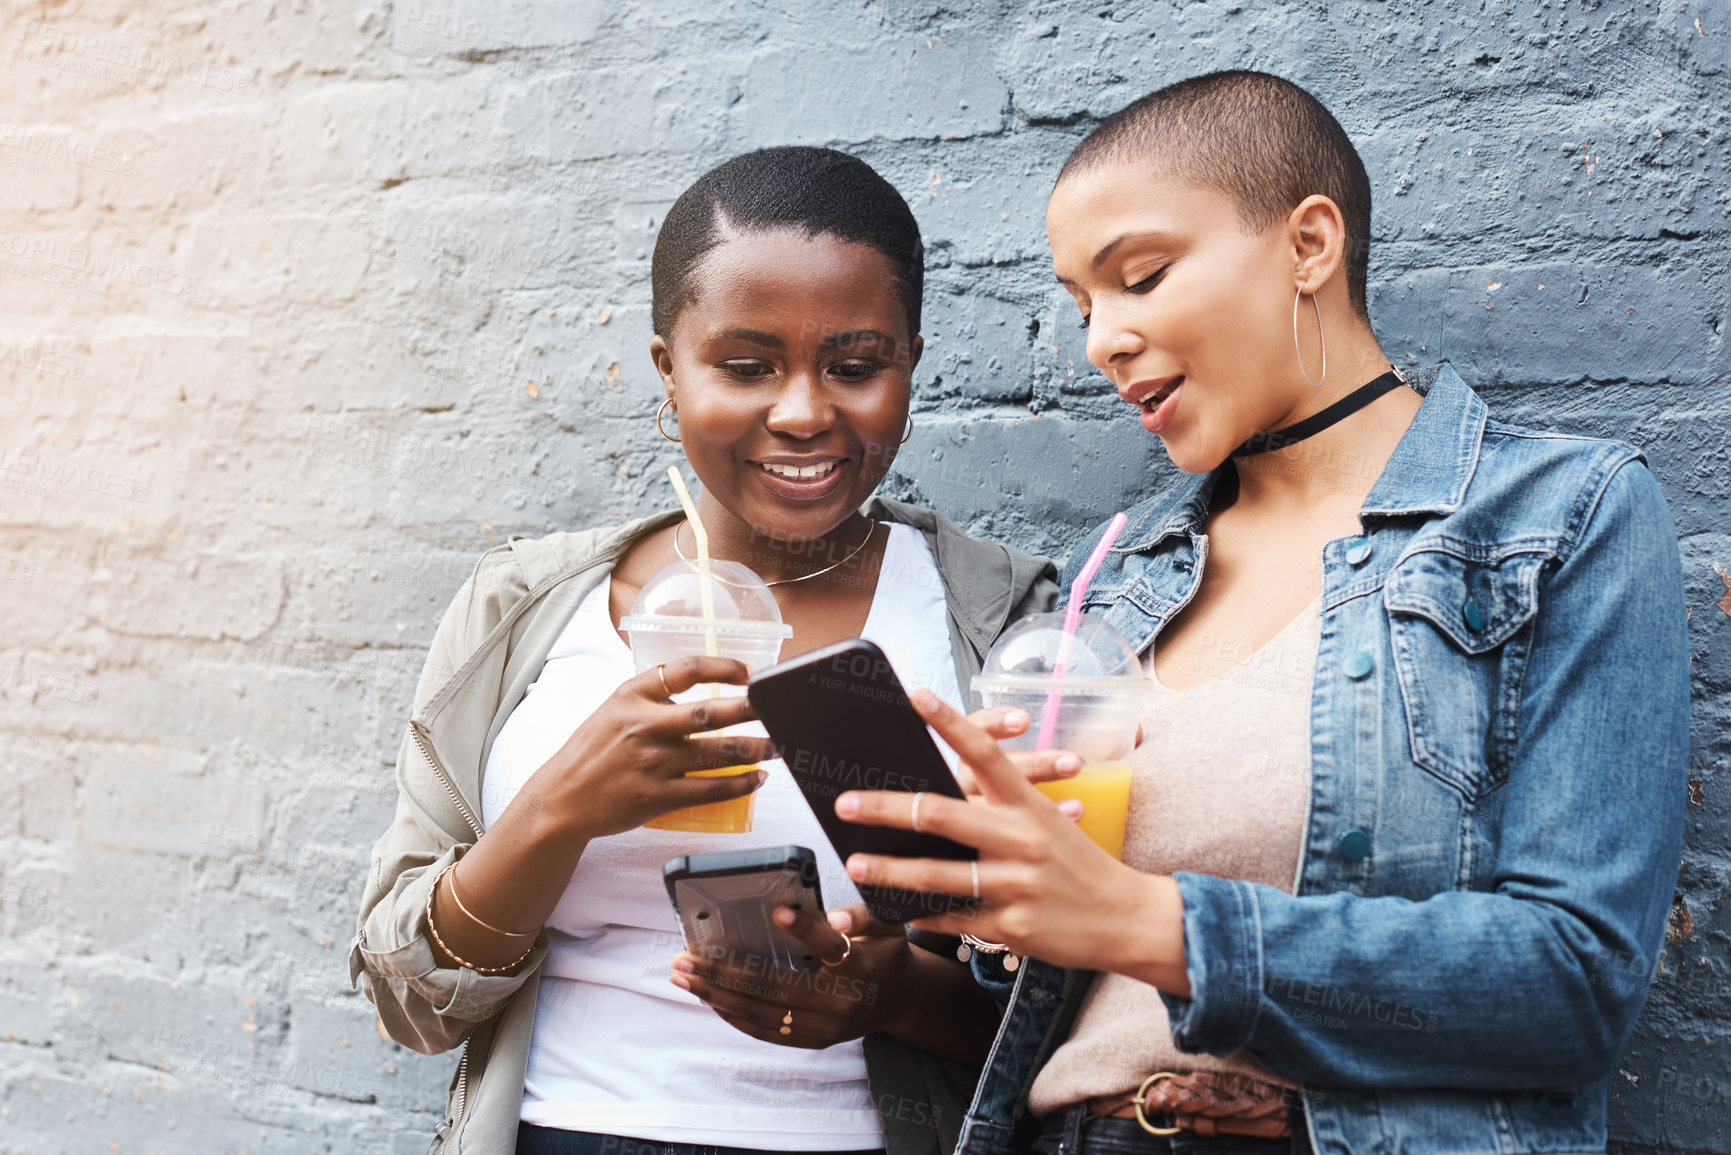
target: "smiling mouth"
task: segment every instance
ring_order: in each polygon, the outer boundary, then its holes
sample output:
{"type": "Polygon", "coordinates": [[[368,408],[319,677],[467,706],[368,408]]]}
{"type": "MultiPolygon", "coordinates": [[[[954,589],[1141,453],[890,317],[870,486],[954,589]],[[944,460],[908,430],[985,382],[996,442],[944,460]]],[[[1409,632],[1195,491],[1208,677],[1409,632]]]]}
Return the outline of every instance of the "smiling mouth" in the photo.
{"type": "Polygon", "coordinates": [[[1136,405],[1145,413],[1152,413],[1184,383],[1185,378],[1180,374],[1143,396],[1135,396],[1133,390],[1131,395],[1124,398],[1136,405]]]}
{"type": "Polygon", "coordinates": [[[761,469],[776,476],[796,480],[813,480],[826,477],[842,463],[837,460],[804,466],[787,464],[764,462],[758,462],[761,469]]]}

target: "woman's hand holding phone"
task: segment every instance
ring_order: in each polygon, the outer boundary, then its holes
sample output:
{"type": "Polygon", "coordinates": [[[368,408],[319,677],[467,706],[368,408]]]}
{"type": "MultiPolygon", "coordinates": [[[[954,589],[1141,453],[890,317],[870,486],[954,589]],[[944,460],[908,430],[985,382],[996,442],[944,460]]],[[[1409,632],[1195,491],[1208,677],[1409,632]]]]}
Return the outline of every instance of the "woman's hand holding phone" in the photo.
{"type": "MultiPolygon", "coordinates": [[[[1187,997],[1181,899],[1174,879],[1141,872],[1110,857],[1079,830],[1066,812],[1034,788],[1025,767],[996,744],[991,723],[984,727],[965,718],[928,692],[918,690],[910,699],[922,718],[956,751],[979,787],[980,797],[969,804],[927,794],[919,811],[920,829],[978,849],[978,863],[854,854],[845,863],[855,882],[979,898],[980,907],[917,920],[915,926],[941,933],[968,933],[1060,966],[1112,971],[1135,977],[1168,992],[1187,997]]],[[[847,791],[835,800],[836,813],[847,821],[911,829],[912,794],[887,791],[847,791]]]]}
{"type": "Polygon", "coordinates": [[[863,904],[831,911],[826,922],[817,912],[777,906],[775,921],[825,962],[817,972],[780,969],[759,960],[709,958],[686,952],[675,957],[671,981],[710,1005],[727,1022],[745,1034],[770,1043],[818,1050],[880,1030],[893,1030],[911,984],[915,960],[902,928],[873,919],[863,904]]]}

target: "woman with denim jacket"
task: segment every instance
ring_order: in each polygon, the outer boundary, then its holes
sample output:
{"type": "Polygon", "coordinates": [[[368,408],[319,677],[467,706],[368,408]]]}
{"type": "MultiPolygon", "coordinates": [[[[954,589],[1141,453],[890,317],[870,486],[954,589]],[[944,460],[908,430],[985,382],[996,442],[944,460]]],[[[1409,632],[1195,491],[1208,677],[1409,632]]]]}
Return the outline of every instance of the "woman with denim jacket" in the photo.
{"type": "MultiPolygon", "coordinates": [[[[375,849],[350,965],[392,1039],[426,1054],[463,1046],[435,1151],[479,1155],[736,1155],[773,1150],[947,1155],[1000,1011],[947,944],[935,951],[868,917],[815,820],[765,738],[690,737],[750,720],[746,700],[670,702],[695,684],[745,681],[745,666],[722,658],[683,658],[637,675],[618,624],[646,579],[696,548],[690,526],[675,512],[616,526],[513,542],[488,552],[439,624],[398,762],[398,812],[375,849]],[[711,962],[699,979],[663,890],[662,864],[676,855],[793,843],[815,850],[830,916],[778,907],[778,916],[825,964],[816,974],[711,962]],[[644,823],[678,808],[740,796],[758,790],[749,835],[646,829],[644,823]],[[734,777],[686,778],[688,771],[753,762],[765,767],[734,777]],[[776,992],[771,1012],[740,1001],[740,988],[776,992]]],[[[1057,593],[1050,562],[970,537],[932,511],[869,497],[908,435],[912,370],[918,358],[923,245],[906,201],[864,162],[831,149],[778,148],[737,157],[701,178],[664,217],[653,260],[653,356],[667,392],[644,446],[677,440],[704,486],[698,504],[714,557],[743,562],[767,579],[793,632],[782,657],[862,634],[880,644],[902,678],[959,705],[986,649],[1009,620],[1051,607],[1057,593]]]]}
{"type": "MultiPolygon", "coordinates": [[[[1641,1007],[1661,944],[1679,862],[1687,760],[1689,687],[1679,552],[1664,499],[1639,450],[1625,444],[1501,425],[1450,366],[1408,376],[1394,370],[1370,328],[1365,300],[1370,185],[1340,125],[1305,91],[1269,75],[1238,72],[1194,78],[1149,95],[1102,123],[1069,157],[1047,210],[1056,273],[1083,313],[1088,355],[1188,476],[1135,507],[1086,593],[1084,609],[1115,626],[1143,656],[1149,677],[1123,863],[1110,858],[1019,776],[989,736],[925,694],[916,704],[980,779],[985,806],[925,797],[919,826],[979,848],[977,864],[852,856],[855,880],[974,896],[983,907],[918,925],[974,937],[976,973],[1008,1006],[962,1131],[958,1155],[1022,1152],[1595,1152],[1604,1150],[1607,1081],[1641,1007]]],[[[916,805],[907,794],[863,792],[838,797],[838,813],[906,828],[916,805]]]]}

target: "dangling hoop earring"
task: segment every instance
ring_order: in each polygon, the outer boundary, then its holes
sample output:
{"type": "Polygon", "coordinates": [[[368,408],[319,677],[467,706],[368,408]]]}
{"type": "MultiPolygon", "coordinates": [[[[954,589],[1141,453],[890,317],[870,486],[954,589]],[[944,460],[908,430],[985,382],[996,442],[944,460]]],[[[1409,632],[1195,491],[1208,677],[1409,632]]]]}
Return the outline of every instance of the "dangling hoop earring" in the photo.
{"type": "Polygon", "coordinates": [[[907,419],[907,426],[903,436],[899,443],[905,445],[911,437],[913,432],[913,422],[910,414],[907,419]]]}
{"type": "Polygon", "coordinates": [[[1296,353],[1301,372],[1308,385],[1314,388],[1322,386],[1326,378],[1326,346],[1319,306],[1315,294],[1311,294],[1316,316],[1322,356],[1322,364],[1321,375],[1318,380],[1312,382],[1304,365],[1298,332],[1298,312],[1299,300],[1303,293],[1301,289],[1295,291],[1293,314],[1293,329],[1296,353]]]}
{"type": "MultiPolygon", "coordinates": [[[[674,405],[674,398],[666,398],[656,412],[655,419],[655,426],[662,437],[669,442],[678,443],[682,442],[682,438],[668,435],[662,425],[662,419],[668,407],[674,405]]],[[[677,411],[675,407],[675,416],[677,411]]]]}

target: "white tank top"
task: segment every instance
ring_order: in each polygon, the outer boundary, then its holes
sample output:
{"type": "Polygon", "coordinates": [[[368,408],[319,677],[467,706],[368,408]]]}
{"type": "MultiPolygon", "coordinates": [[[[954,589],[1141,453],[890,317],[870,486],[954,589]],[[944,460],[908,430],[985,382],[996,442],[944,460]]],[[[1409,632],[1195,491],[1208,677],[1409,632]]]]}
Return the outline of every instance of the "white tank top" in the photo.
{"type": "MultiPolygon", "coordinates": [[[[825,908],[836,909],[861,899],[782,762],[763,763],[771,775],[758,792],[751,834],[704,834],[640,828],[591,841],[547,925],[553,942],[542,972],[520,1118],[536,1125],[677,1143],[813,1152],[881,1147],[884,1139],[867,1083],[862,1045],[856,1040],[815,1051],[776,1046],[738,1032],[699,1000],[669,983],[670,961],[685,945],[661,878],[665,861],[678,855],[788,844],[807,846],[816,853],[825,908]]],[[[490,827],[524,783],[619,684],[634,675],[633,660],[609,618],[610,581],[603,580],[574,611],[537,678],[506,721],[489,754],[482,786],[482,823],[490,827]]],[[[923,685],[960,709],[941,579],[925,537],[909,526],[892,525],[863,636],[879,645],[908,689],[923,685]]]]}

